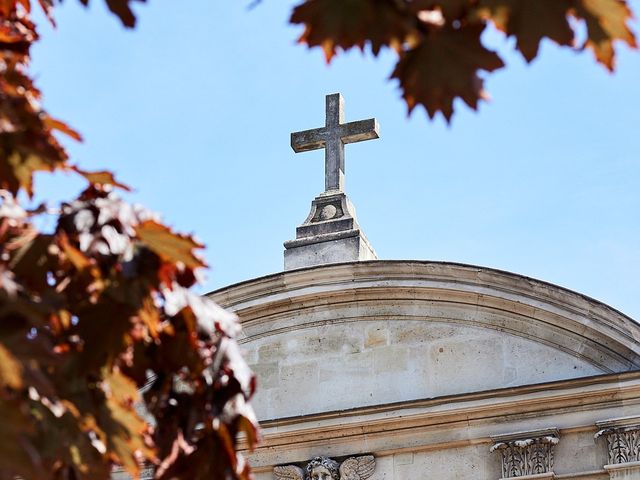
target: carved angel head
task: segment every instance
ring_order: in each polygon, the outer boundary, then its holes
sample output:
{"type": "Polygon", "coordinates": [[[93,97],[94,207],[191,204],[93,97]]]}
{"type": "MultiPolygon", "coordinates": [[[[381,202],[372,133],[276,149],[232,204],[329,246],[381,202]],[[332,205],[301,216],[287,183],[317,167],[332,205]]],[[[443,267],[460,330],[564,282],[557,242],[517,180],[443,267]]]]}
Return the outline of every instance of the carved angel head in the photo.
{"type": "Polygon", "coordinates": [[[327,457],[314,457],[307,465],[305,471],[305,480],[340,480],[339,463],[327,457]]]}
{"type": "Polygon", "coordinates": [[[316,457],[309,461],[304,470],[298,466],[294,465],[275,466],[273,471],[275,480],[366,480],[373,474],[375,467],[375,458],[371,455],[363,455],[365,456],[353,457],[348,458],[341,463],[326,457],[316,457]]]}

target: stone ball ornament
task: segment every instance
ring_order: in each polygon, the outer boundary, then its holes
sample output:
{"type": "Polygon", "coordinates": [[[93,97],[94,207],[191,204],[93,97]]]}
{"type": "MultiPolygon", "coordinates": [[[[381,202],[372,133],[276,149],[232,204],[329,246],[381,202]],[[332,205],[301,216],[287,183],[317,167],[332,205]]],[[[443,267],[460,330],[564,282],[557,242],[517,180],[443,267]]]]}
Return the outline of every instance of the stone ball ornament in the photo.
{"type": "Polygon", "coordinates": [[[341,462],[335,460],[327,457],[318,456],[307,462],[304,468],[294,465],[276,466],[273,471],[275,480],[366,480],[373,474],[375,467],[375,458],[371,455],[363,455],[365,456],[351,457],[341,462]]]}

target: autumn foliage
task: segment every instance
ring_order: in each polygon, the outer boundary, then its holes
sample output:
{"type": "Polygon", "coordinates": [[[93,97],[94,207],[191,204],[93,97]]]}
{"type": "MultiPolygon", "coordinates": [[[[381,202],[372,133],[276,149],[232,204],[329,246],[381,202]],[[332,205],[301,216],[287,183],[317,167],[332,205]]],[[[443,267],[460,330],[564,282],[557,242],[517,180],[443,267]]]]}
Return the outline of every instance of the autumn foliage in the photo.
{"type": "MultiPolygon", "coordinates": [[[[55,135],[59,133],[80,141],[79,134],[41,109],[40,94],[27,74],[30,46],[39,38],[30,17],[30,0],[0,0],[0,269],[0,479],[107,479],[118,466],[138,478],[142,467],[152,466],[158,479],[243,479],[249,476],[248,466],[236,451],[239,432],[243,432],[250,446],[256,442],[257,424],[248,402],[256,384],[234,341],[240,327],[235,316],[188,290],[196,283],[197,271],[205,266],[197,252],[203,247],[191,237],[174,233],[149,211],[122,201],[115,192],[127,188],[106,171],[88,173],[70,163],[67,154],[55,135]],[[66,203],[27,210],[16,199],[33,195],[34,172],[62,170],[83,176],[89,184],[79,197],[66,203]],[[39,215],[56,215],[56,227],[48,233],[35,228],[39,215]]],[[[126,0],[106,0],[125,25],[133,25],[134,17],[126,0]]],[[[53,0],[38,1],[52,22],[53,0]]]]}
{"type": "Polygon", "coordinates": [[[299,40],[311,47],[322,47],[328,62],[340,50],[369,47],[376,56],[384,46],[397,51],[398,63],[391,76],[398,81],[410,113],[417,105],[423,105],[431,119],[440,111],[448,121],[454,113],[454,99],[459,98],[475,110],[480,99],[486,98],[481,71],[492,72],[505,66],[499,55],[484,45],[482,35],[491,26],[516,40],[516,47],[528,62],[532,61],[538,54],[540,43],[545,37],[562,46],[591,50],[597,61],[610,70],[615,69],[615,42],[626,43],[629,47],[636,48],[636,40],[628,25],[632,14],[625,0],[306,0],[294,9],[290,22],[304,26],[304,31],[299,40]],[[586,39],[582,45],[576,45],[577,30],[586,26],[586,39]]]}
{"type": "MultiPolygon", "coordinates": [[[[30,15],[35,0],[0,0],[0,335],[0,479],[107,479],[118,466],[137,478],[143,466],[151,465],[158,479],[246,479],[250,469],[236,452],[239,433],[243,433],[251,447],[257,440],[257,424],[248,402],[255,389],[255,378],[240,355],[235,339],[239,329],[236,317],[190,291],[203,264],[197,252],[203,247],[191,237],[175,233],[149,211],[122,201],[115,192],[127,188],[106,171],[88,172],[71,163],[56,134],[80,141],[80,135],[41,108],[41,95],[28,74],[30,48],[39,37],[30,15]],[[34,196],[34,172],[68,171],[86,178],[88,186],[76,199],[60,205],[25,209],[17,199],[34,196]],[[54,230],[45,233],[36,227],[40,215],[56,215],[54,230]]],[[[481,73],[504,67],[502,58],[483,44],[483,34],[492,26],[515,40],[517,48],[528,62],[537,56],[541,40],[547,38],[560,45],[591,50],[598,62],[613,71],[616,41],[636,48],[636,40],[628,25],[631,13],[625,0],[305,0],[293,10],[291,22],[305,26],[300,41],[323,49],[328,61],[339,51],[369,46],[376,55],[385,47],[397,52],[398,62],[391,76],[399,81],[409,111],[422,104],[431,118],[440,111],[448,121],[458,98],[474,109],[485,95],[481,73]],[[576,46],[577,28],[586,28],[586,41],[576,46]]],[[[133,0],[103,0],[126,27],[134,26],[133,0]]],[[[56,0],[36,1],[52,23],[56,0]]]]}

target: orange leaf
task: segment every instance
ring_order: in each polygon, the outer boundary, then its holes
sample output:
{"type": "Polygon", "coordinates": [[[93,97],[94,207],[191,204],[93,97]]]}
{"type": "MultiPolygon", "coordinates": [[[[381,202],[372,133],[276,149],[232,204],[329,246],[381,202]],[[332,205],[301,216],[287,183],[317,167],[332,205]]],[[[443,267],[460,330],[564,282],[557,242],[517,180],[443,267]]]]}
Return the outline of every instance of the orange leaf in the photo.
{"type": "Polygon", "coordinates": [[[113,173],[106,171],[98,171],[92,172],[84,171],[76,167],[71,167],[74,171],[81,175],[91,183],[101,185],[109,185],[113,187],[117,187],[122,189],[126,191],[131,191],[131,188],[125,184],[121,183],[115,179],[113,173]]]}
{"type": "Polygon", "coordinates": [[[194,255],[193,250],[205,247],[189,236],[185,236],[174,233],[167,227],[154,221],[150,220],[142,223],[136,227],[136,232],[139,239],[146,244],[149,248],[163,259],[173,263],[180,262],[189,268],[194,268],[207,266],[203,261],[194,255]]]}
{"type": "Polygon", "coordinates": [[[479,41],[484,25],[472,25],[458,29],[448,28],[432,29],[415,48],[403,54],[391,77],[397,78],[400,82],[404,97],[410,112],[419,104],[423,105],[431,119],[440,111],[449,121],[453,113],[453,103],[456,97],[462,98],[471,108],[477,108],[477,100],[485,98],[482,79],[478,75],[478,70],[492,71],[505,66],[496,53],[486,49],[479,41]]]}
{"type": "Polygon", "coordinates": [[[139,477],[140,465],[138,458],[139,454],[144,460],[155,460],[155,452],[146,445],[145,438],[148,431],[148,424],[135,410],[134,405],[140,402],[140,396],[134,381],[116,369],[104,374],[103,389],[105,393],[106,401],[101,407],[98,424],[105,434],[108,454],[115,463],[123,466],[128,473],[135,477],[139,477]]]}
{"type": "Polygon", "coordinates": [[[161,320],[159,312],[151,296],[147,296],[143,301],[142,308],[140,309],[138,314],[143,323],[147,326],[150,336],[154,338],[158,338],[158,331],[160,324],[161,320]]]}
{"type": "Polygon", "coordinates": [[[496,27],[510,36],[515,36],[517,43],[517,47],[529,63],[537,56],[541,40],[546,37],[551,39],[560,45],[572,46],[574,35],[567,18],[574,0],[479,0],[478,5],[479,17],[493,21],[496,27]]]}
{"type": "Polygon", "coordinates": [[[79,250],[70,244],[70,243],[65,233],[61,233],[59,242],[61,247],[69,260],[78,271],[81,271],[91,265],[90,260],[79,250]]]}
{"type": "Polygon", "coordinates": [[[614,70],[615,51],[612,43],[617,40],[623,41],[633,48],[637,47],[636,39],[628,24],[631,17],[631,12],[626,2],[618,0],[580,0],[575,10],[576,16],[585,20],[587,25],[588,37],[584,45],[592,49],[598,62],[602,64],[610,71],[614,70]]]}
{"type": "Polygon", "coordinates": [[[0,344],[0,387],[8,387],[16,390],[23,387],[22,368],[20,363],[4,345],[0,344]]]}
{"type": "Polygon", "coordinates": [[[366,43],[370,43],[373,53],[377,55],[383,46],[391,45],[395,43],[402,43],[413,28],[412,17],[406,10],[398,8],[395,2],[384,0],[307,0],[293,10],[290,23],[305,25],[305,31],[298,40],[312,47],[319,46],[324,50],[327,62],[335,55],[337,47],[345,50],[355,47],[364,48],[366,43]]]}
{"type": "Polygon", "coordinates": [[[0,12],[4,17],[8,17],[15,8],[15,0],[0,0],[0,12]]]}
{"type": "Polygon", "coordinates": [[[59,131],[63,133],[77,141],[82,141],[82,137],[77,131],[73,129],[63,122],[48,116],[44,120],[45,126],[50,129],[59,131]]]}

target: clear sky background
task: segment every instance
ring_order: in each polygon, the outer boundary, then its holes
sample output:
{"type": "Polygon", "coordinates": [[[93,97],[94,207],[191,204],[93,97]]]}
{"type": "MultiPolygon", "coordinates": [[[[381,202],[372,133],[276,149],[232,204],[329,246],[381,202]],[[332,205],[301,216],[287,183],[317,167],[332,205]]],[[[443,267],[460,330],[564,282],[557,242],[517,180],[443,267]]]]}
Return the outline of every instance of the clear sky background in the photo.
{"type": "MultiPolygon", "coordinates": [[[[640,54],[621,47],[616,75],[610,75],[594,61],[590,52],[578,53],[544,42],[540,57],[528,66],[513,49],[513,42],[490,39],[505,55],[508,67],[490,76],[486,85],[493,98],[475,113],[459,103],[452,124],[429,120],[421,109],[408,118],[395,81],[388,81],[396,57],[388,51],[377,58],[355,51],[340,56],[327,67],[320,51],[310,51],[294,42],[302,30],[287,23],[294,1],[265,0],[249,11],[249,1],[188,0],[180,3],[153,0],[136,8],[140,21],[135,31],[125,31],[99,0],[88,10],[69,0],[58,10],[56,31],[41,23],[42,41],[35,50],[33,67],[47,110],[83,132],[84,144],[68,143],[73,160],[86,169],[108,168],[137,190],[127,197],[163,214],[165,221],[183,232],[194,232],[207,246],[206,257],[212,268],[202,291],[283,270],[283,242],[294,237],[296,228],[308,215],[311,200],[324,189],[323,151],[294,154],[289,145],[290,132],[324,125],[324,95],[340,91],[346,99],[346,121],[378,117],[382,139],[346,146],[346,190],[357,209],[359,222],[381,259],[418,259],[460,262],[497,268],[541,279],[584,293],[640,319],[640,224],[640,54]]],[[[76,195],[84,184],[68,175],[38,175],[35,182],[43,198],[68,199],[76,195]]],[[[640,14],[640,0],[631,1],[636,12],[640,14]]]]}

